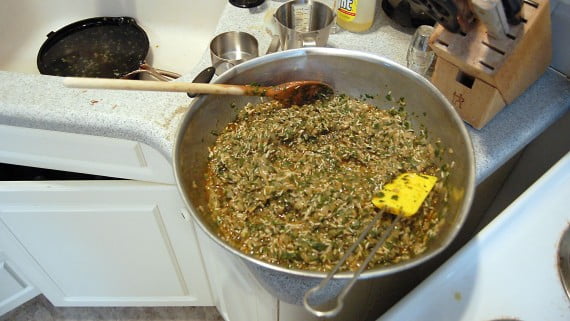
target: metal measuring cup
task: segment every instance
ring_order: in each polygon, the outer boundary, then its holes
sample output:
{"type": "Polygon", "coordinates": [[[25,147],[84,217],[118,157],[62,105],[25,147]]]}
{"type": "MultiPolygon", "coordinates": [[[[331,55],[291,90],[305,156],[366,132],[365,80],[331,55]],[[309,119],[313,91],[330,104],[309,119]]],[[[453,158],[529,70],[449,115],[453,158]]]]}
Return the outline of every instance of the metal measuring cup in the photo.
{"type": "MultiPolygon", "coordinates": [[[[252,35],[246,32],[230,31],[217,35],[210,43],[210,54],[212,65],[199,73],[192,82],[199,83],[209,83],[215,74],[219,76],[226,71],[235,66],[248,60],[258,57],[258,40],[252,35]]],[[[198,96],[193,93],[187,93],[190,98],[198,96]]]]}
{"type": "Polygon", "coordinates": [[[326,46],[331,29],[335,24],[335,12],[327,5],[317,1],[303,0],[294,0],[281,5],[276,11],[274,15],[278,27],[279,33],[280,46],[282,50],[306,47],[319,46],[326,46]]]}
{"type": "Polygon", "coordinates": [[[258,57],[258,42],[254,36],[246,32],[234,31],[230,31],[217,35],[210,43],[210,53],[211,59],[216,75],[219,75],[231,68],[237,65],[253,58],[258,57]]]}

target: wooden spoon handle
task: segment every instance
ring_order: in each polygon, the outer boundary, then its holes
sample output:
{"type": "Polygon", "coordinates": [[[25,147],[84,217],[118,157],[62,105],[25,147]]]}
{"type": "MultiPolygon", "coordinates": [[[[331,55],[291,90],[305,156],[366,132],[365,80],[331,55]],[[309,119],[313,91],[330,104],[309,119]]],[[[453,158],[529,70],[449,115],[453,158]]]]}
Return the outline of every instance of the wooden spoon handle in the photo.
{"type": "Polygon", "coordinates": [[[211,84],[184,82],[141,81],[137,80],[114,79],[98,78],[65,77],[63,81],[64,86],[74,88],[107,89],[129,90],[150,91],[177,92],[191,92],[197,94],[209,94],[232,95],[244,95],[248,94],[245,89],[245,86],[239,85],[211,84]]]}

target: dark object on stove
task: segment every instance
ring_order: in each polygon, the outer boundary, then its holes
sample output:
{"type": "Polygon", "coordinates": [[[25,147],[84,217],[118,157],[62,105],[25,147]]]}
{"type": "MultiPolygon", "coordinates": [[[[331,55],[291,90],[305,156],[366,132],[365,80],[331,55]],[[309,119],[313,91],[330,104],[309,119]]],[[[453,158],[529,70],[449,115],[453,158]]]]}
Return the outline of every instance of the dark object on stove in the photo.
{"type": "Polygon", "coordinates": [[[98,17],[75,22],[47,35],[48,39],[42,44],[37,57],[37,66],[41,74],[64,76],[99,77],[104,78],[120,78],[137,69],[144,63],[149,49],[149,40],[144,30],[131,17],[98,17]]]}
{"type": "Polygon", "coordinates": [[[229,0],[230,4],[231,4],[237,7],[244,8],[251,8],[256,7],[264,3],[265,0],[229,0]]]}
{"type": "MultiPolygon", "coordinates": [[[[389,7],[398,8],[401,2],[408,2],[411,10],[417,13],[422,13],[422,16],[428,16],[445,27],[448,30],[452,32],[459,32],[461,29],[457,18],[458,10],[454,0],[383,0],[382,7],[389,17],[391,15],[389,7]]],[[[401,23],[397,20],[405,20],[405,17],[396,19],[396,23],[401,23]]],[[[405,4],[402,4],[402,9],[405,9],[405,4]]],[[[432,23],[425,23],[423,24],[433,25],[433,21],[432,23]]],[[[411,21],[409,25],[414,26],[411,21]]],[[[419,22],[413,22],[418,24],[419,22]]]]}
{"type": "Polygon", "coordinates": [[[434,19],[423,11],[422,7],[413,2],[406,0],[384,0],[382,3],[382,7],[385,13],[396,23],[404,27],[412,27],[416,28],[422,25],[430,25],[432,26],[436,23],[434,19]]]}
{"type": "Polygon", "coordinates": [[[502,0],[502,3],[504,8],[508,23],[512,25],[517,25],[522,22],[521,12],[523,1],[521,0],[502,0]]]}

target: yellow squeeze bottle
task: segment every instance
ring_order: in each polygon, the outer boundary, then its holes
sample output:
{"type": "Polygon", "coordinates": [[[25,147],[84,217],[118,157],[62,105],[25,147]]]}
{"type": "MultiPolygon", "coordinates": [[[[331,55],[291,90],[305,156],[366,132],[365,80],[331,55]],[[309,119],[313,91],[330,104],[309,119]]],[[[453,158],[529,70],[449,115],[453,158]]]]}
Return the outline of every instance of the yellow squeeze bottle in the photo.
{"type": "Polygon", "coordinates": [[[363,32],[368,30],[372,26],[374,19],[376,4],[376,0],[339,0],[339,7],[337,11],[337,24],[344,29],[353,32],[363,32]]]}

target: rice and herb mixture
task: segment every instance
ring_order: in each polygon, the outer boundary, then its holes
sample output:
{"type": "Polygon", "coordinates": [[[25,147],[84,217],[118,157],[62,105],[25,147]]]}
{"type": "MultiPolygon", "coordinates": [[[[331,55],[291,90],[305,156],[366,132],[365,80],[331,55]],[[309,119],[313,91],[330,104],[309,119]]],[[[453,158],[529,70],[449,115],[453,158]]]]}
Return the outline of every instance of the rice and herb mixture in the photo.
{"type": "MultiPolygon", "coordinates": [[[[446,197],[441,178],[448,174],[438,157],[442,146],[429,144],[425,130],[411,130],[402,98],[390,110],[382,110],[359,100],[342,95],[308,105],[285,107],[274,101],[245,106],[238,115],[218,136],[215,145],[210,148],[207,178],[208,206],[221,238],[243,252],[268,262],[294,269],[321,271],[329,271],[357,238],[361,231],[379,210],[371,203],[372,197],[401,172],[429,173],[440,179],[416,215],[402,219],[386,243],[379,249],[369,267],[391,264],[406,260],[424,251],[428,240],[436,234],[443,220],[436,210],[439,202],[444,202],[446,197]]],[[[356,270],[384,230],[395,217],[385,213],[382,218],[343,266],[343,270],[356,270]]]]}

